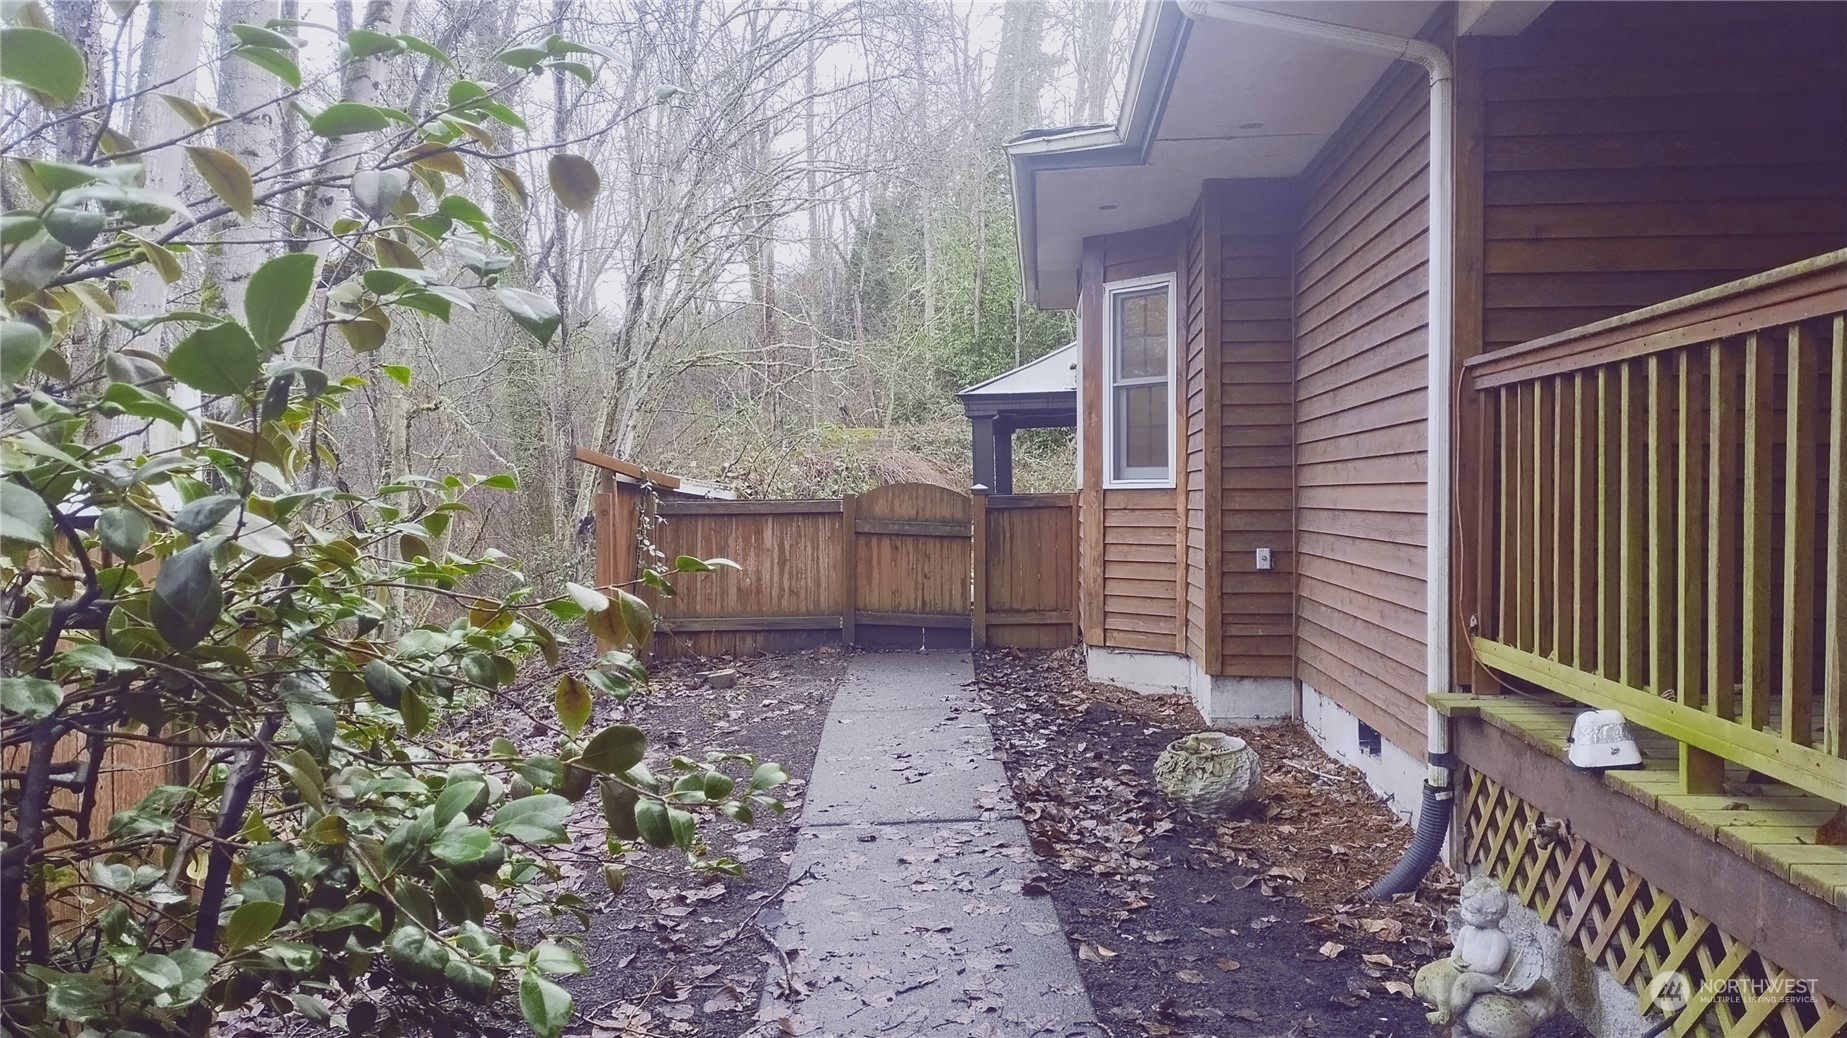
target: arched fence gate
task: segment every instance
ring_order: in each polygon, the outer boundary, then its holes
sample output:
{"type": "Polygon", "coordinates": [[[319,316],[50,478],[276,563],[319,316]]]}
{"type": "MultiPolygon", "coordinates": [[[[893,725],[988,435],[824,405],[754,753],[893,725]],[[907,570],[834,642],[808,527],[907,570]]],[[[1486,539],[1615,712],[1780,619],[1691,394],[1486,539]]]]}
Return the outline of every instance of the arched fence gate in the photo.
{"type": "Polygon", "coordinates": [[[1059,647],[1077,641],[1075,495],[971,495],[929,484],[897,484],[834,500],[703,500],[657,495],[638,485],[616,482],[605,486],[596,501],[597,584],[629,585],[644,558],[657,551],[669,564],[679,555],[733,559],[742,569],[677,576],[673,597],[646,592],[659,617],[654,647],[656,655],[718,655],[791,650],[833,642],[874,647],[1059,647]]]}

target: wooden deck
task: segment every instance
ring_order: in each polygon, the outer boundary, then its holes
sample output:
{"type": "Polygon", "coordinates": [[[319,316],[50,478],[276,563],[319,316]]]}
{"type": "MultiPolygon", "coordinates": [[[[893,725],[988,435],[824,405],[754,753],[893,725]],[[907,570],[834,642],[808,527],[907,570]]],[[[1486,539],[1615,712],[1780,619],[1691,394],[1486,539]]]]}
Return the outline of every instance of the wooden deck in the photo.
{"type": "MultiPolygon", "coordinates": [[[[1604,786],[1635,800],[1697,834],[1742,856],[1774,877],[1847,912],[1847,846],[1818,845],[1817,830],[1839,810],[1831,801],[1755,775],[1738,765],[1727,765],[1723,793],[1691,794],[1680,792],[1679,744],[1666,737],[1632,725],[1644,762],[1640,768],[1604,771],[1601,776],[1604,786]]],[[[1546,693],[1533,695],[1469,696],[1442,697],[1442,707],[1452,716],[1474,716],[1561,761],[1566,759],[1566,746],[1574,717],[1584,707],[1562,696],[1546,693]]]]}

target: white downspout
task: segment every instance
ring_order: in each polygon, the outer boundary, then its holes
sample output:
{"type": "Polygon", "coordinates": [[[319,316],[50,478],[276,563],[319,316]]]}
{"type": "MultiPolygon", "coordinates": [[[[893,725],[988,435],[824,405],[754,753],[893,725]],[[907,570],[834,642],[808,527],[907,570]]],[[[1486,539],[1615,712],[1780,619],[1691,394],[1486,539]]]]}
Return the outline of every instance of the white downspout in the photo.
{"type": "MultiPolygon", "coordinates": [[[[1429,231],[1427,313],[1428,363],[1426,610],[1426,684],[1429,691],[1446,692],[1453,690],[1449,593],[1452,567],[1450,545],[1452,429],[1451,373],[1453,356],[1455,184],[1453,154],[1454,114],[1454,78],[1452,61],[1441,48],[1429,42],[1245,7],[1221,0],[1179,0],[1182,11],[1192,19],[1211,18],[1308,36],[1333,45],[1419,63],[1427,71],[1430,89],[1429,164],[1429,231]]],[[[1446,790],[1450,784],[1448,761],[1450,750],[1447,717],[1429,706],[1426,724],[1431,786],[1446,790]]]]}

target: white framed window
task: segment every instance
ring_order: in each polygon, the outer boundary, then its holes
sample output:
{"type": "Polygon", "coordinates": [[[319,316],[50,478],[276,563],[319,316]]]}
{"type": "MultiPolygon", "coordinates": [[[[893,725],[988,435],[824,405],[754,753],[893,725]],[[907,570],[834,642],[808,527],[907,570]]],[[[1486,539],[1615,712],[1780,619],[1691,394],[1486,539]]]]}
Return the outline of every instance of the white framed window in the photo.
{"type": "Polygon", "coordinates": [[[1104,284],[1103,315],[1105,488],[1174,488],[1175,276],[1166,274],[1104,284]]]}

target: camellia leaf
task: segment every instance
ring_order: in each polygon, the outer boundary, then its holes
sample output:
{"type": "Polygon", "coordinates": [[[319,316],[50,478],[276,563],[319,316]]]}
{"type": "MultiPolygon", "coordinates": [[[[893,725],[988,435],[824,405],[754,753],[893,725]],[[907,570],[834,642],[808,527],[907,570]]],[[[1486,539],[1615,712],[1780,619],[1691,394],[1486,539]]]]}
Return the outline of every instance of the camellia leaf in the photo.
{"type": "Polygon", "coordinates": [[[292,50],[296,48],[296,42],[288,37],[267,28],[246,24],[235,24],[228,27],[243,46],[283,50],[292,50]]]}
{"type": "Polygon", "coordinates": [[[340,102],[329,106],[309,122],[309,131],[321,137],[335,137],[381,130],[390,125],[391,119],[385,112],[376,106],[352,102],[340,102]]]}
{"type": "Polygon", "coordinates": [[[496,59],[512,67],[524,70],[530,70],[549,55],[542,47],[521,46],[507,49],[495,55],[496,59]]]}
{"type": "Polygon", "coordinates": [[[522,209],[527,208],[529,199],[526,185],[517,172],[507,167],[496,165],[492,167],[492,174],[503,190],[522,209]]]}
{"type": "Polygon", "coordinates": [[[300,88],[302,81],[300,70],[296,62],[281,50],[258,47],[240,47],[232,53],[270,72],[293,88],[300,88]]]}
{"type": "Polygon", "coordinates": [[[194,129],[205,129],[217,122],[225,119],[225,115],[196,102],[191,99],[163,92],[155,94],[194,129]]]}
{"type": "Polygon", "coordinates": [[[354,204],[361,211],[376,220],[382,220],[390,214],[409,183],[409,175],[400,170],[362,170],[353,175],[350,188],[354,204]]]}
{"type": "Polygon", "coordinates": [[[354,58],[363,58],[379,53],[400,51],[406,46],[399,38],[364,29],[353,29],[346,34],[346,42],[354,58]]]}
{"type": "Polygon", "coordinates": [[[86,75],[86,66],[82,53],[60,34],[45,29],[23,26],[0,27],[0,77],[17,82],[48,97],[60,107],[71,104],[82,91],[86,75]]]}
{"type": "Polygon", "coordinates": [[[50,344],[50,337],[37,325],[23,320],[6,320],[0,323],[0,382],[9,385],[16,384],[29,373],[50,344]]]}
{"type": "Polygon", "coordinates": [[[281,918],[284,907],[281,903],[266,901],[247,901],[234,912],[224,931],[224,940],[227,950],[234,952],[254,945],[268,937],[281,918]]]}
{"type": "Polygon", "coordinates": [[[519,988],[519,999],[522,1016],[540,1038],[558,1038],[568,1024],[573,1012],[572,997],[565,989],[541,975],[537,970],[530,969],[523,972],[519,988]]]}
{"type": "Polygon", "coordinates": [[[604,729],[593,735],[576,764],[610,775],[622,774],[641,762],[645,756],[647,742],[643,730],[631,725],[615,724],[604,729]]]}
{"type": "Polygon", "coordinates": [[[126,506],[107,508],[97,518],[95,530],[102,545],[112,554],[125,561],[132,561],[137,557],[151,530],[151,525],[148,519],[139,512],[126,506]]]}
{"type": "Polygon", "coordinates": [[[583,681],[575,676],[567,674],[561,677],[557,683],[555,693],[555,707],[561,723],[568,734],[575,736],[589,720],[593,712],[593,703],[588,689],[583,681]]]}
{"type": "Polygon", "coordinates": [[[507,287],[496,288],[496,297],[516,323],[533,335],[542,344],[547,344],[558,329],[561,319],[559,311],[553,300],[530,291],[507,287]]]}
{"type": "Polygon", "coordinates": [[[215,526],[239,506],[242,499],[235,495],[215,495],[189,502],[172,518],[172,526],[190,536],[198,537],[215,526]]]}
{"type": "Polygon", "coordinates": [[[9,676],[0,678],[0,706],[8,713],[16,715],[19,719],[28,722],[37,721],[56,711],[62,702],[62,691],[55,682],[39,678],[9,676]]]}
{"type": "Polygon", "coordinates": [[[248,331],[237,323],[228,321],[194,332],[175,346],[167,362],[167,372],[180,381],[207,394],[234,395],[246,392],[262,368],[262,353],[248,331]]]}
{"type": "Polygon", "coordinates": [[[195,168],[215,195],[236,213],[248,221],[254,212],[254,186],[250,173],[240,161],[230,154],[219,149],[199,146],[188,146],[184,149],[195,168]]]}
{"type": "Polygon", "coordinates": [[[165,559],[156,577],[150,617],[157,631],[175,650],[186,651],[197,645],[214,626],[223,607],[222,591],[212,570],[212,557],[223,538],[211,538],[193,545],[165,559]]]}
{"type": "Polygon", "coordinates": [[[312,253],[289,253],[266,261],[251,277],[245,297],[245,313],[250,335],[258,347],[266,352],[274,351],[289,331],[313,290],[318,260],[312,253]]]}
{"type": "Polygon", "coordinates": [[[612,779],[603,779],[598,782],[602,809],[610,832],[622,840],[633,840],[641,837],[637,827],[635,809],[640,797],[635,790],[612,779]]]}
{"type": "Polygon", "coordinates": [[[571,808],[571,803],[565,797],[547,793],[512,801],[499,808],[493,816],[491,827],[494,832],[524,842],[537,844],[562,842],[565,838],[563,823],[571,808]]]}
{"type": "Polygon", "coordinates": [[[587,214],[593,205],[601,187],[600,176],[592,163],[580,156],[566,153],[557,153],[548,160],[547,173],[550,186],[566,208],[581,215],[587,214]]]}
{"type": "Polygon", "coordinates": [[[657,799],[639,799],[634,808],[636,827],[642,840],[651,846],[664,849],[675,841],[667,807],[657,799]]]}
{"type": "Polygon", "coordinates": [[[405,689],[398,707],[407,734],[414,738],[428,729],[431,721],[429,710],[415,684],[405,689]]]}
{"type": "Polygon", "coordinates": [[[81,249],[89,247],[106,225],[107,217],[103,213],[59,206],[43,214],[43,226],[48,234],[70,248],[81,249]]]}
{"type": "Polygon", "coordinates": [[[465,867],[480,861],[488,852],[493,843],[492,835],[488,830],[475,826],[450,826],[437,835],[430,847],[430,853],[448,865],[455,867],[465,867]]]}
{"type": "Polygon", "coordinates": [[[594,613],[609,609],[610,601],[608,597],[596,590],[567,580],[565,585],[569,598],[587,612],[594,613]]]}

